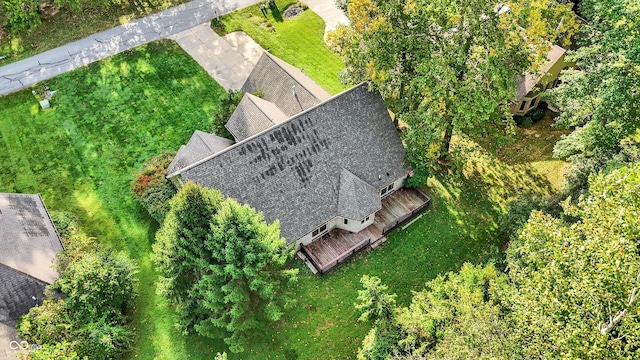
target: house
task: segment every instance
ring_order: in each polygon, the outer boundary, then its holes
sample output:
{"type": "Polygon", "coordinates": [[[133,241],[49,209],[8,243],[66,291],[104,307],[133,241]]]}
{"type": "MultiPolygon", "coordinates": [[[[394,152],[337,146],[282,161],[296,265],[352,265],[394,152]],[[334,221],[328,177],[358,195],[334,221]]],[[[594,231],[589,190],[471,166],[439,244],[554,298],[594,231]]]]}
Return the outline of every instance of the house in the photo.
{"type": "Polygon", "coordinates": [[[573,66],[573,64],[565,61],[565,56],[566,50],[558,45],[553,45],[547,55],[548,61],[542,67],[538,73],[534,74],[528,74],[518,79],[517,92],[517,101],[511,105],[510,111],[513,115],[522,116],[527,114],[530,110],[534,109],[538,106],[540,93],[546,90],[554,87],[558,84],[560,72],[563,70],[573,66]]]}
{"type": "MultiPolygon", "coordinates": [[[[406,212],[386,217],[386,222],[374,224],[379,230],[362,232],[373,226],[386,198],[402,187],[409,171],[404,162],[405,150],[382,99],[379,94],[368,91],[367,84],[361,84],[332,97],[298,70],[269,54],[265,53],[243,87],[247,92],[226,126],[238,142],[225,148],[203,147],[198,150],[188,144],[183,153],[200,152],[189,166],[182,160],[188,158],[179,153],[167,171],[167,178],[179,186],[189,181],[221,191],[224,195],[249,205],[262,212],[267,222],[280,221],[281,235],[298,249],[331,236],[332,230],[342,231],[344,235],[366,233],[367,239],[341,241],[347,252],[365,242],[370,244],[399,223],[398,216],[407,219],[406,212]],[[250,92],[260,90],[262,97],[253,96],[250,92]]],[[[321,270],[326,268],[321,261],[316,261],[316,267],[321,270]]],[[[418,206],[422,208],[429,201],[422,199],[418,206]]],[[[417,207],[411,205],[408,210],[411,216],[417,207]]]]}
{"type": "Polygon", "coordinates": [[[41,303],[45,286],[55,281],[58,275],[52,266],[57,253],[64,247],[40,195],[0,193],[0,353],[0,359],[14,359],[12,350],[9,345],[10,341],[18,340],[15,328],[16,321],[32,307],[41,303]]]}

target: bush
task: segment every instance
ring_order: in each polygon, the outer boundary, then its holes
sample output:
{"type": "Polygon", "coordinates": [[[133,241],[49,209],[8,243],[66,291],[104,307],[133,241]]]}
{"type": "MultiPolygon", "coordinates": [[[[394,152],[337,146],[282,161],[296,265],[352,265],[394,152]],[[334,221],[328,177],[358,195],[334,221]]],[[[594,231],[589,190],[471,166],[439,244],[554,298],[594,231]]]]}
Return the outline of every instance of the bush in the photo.
{"type": "Polygon", "coordinates": [[[169,209],[168,201],[177,193],[175,186],[170,181],[166,179],[166,170],[175,156],[175,152],[165,152],[152,158],[143,164],[142,169],[135,178],[132,184],[132,190],[142,205],[155,220],[161,224],[169,209]]]}
{"type": "Polygon", "coordinates": [[[42,305],[32,308],[27,315],[23,316],[18,325],[19,335],[31,343],[42,345],[42,349],[33,351],[27,354],[26,358],[34,359],[57,358],[69,358],[104,359],[119,358],[129,350],[133,342],[134,333],[128,326],[127,315],[131,301],[135,298],[135,268],[129,259],[122,255],[115,255],[108,252],[94,255],[88,255],[78,261],[73,262],[65,269],[57,283],[48,286],[45,292],[47,298],[42,305]],[[65,299],[56,299],[55,290],[62,291],[65,299]]]}

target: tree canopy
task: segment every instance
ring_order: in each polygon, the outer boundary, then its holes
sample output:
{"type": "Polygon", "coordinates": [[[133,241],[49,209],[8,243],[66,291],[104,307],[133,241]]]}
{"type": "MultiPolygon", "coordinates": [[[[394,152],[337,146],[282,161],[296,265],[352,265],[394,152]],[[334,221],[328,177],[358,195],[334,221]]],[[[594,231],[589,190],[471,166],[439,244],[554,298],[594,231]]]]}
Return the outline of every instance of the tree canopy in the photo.
{"type": "Polygon", "coordinates": [[[30,359],[57,358],[69,358],[111,359],[120,357],[129,350],[133,342],[133,331],[129,328],[127,316],[130,311],[131,302],[135,297],[135,268],[131,261],[123,255],[110,253],[99,253],[88,255],[68,265],[62,273],[59,280],[48,287],[48,294],[42,305],[34,307],[21,320],[18,326],[19,334],[31,343],[42,345],[42,349],[29,353],[30,359]],[[59,291],[65,296],[62,300],[53,295],[53,291],[59,291]]]}
{"type": "Polygon", "coordinates": [[[429,282],[424,290],[414,293],[410,307],[396,308],[380,282],[363,279],[366,291],[362,291],[356,306],[367,314],[392,314],[376,318],[390,318],[390,323],[376,320],[358,355],[359,359],[413,359],[418,358],[477,359],[548,358],[595,359],[636,359],[640,354],[640,326],[638,300],[640,291],[640,163],[591,178],[589,192],[574,204],[570,198],[562,203],[565,215],[571,222],[535,211],[511,243],[507,251],[507,269],[504,274],[492,265],[481,267],[465,264],[458,273],[448,273],[429,282]]]}
{"type": "Polygon", "coordinates": [[[171,209],[156,236],[157,242],[154,246],[154,256],[162,275],[162,291],[177,308],[185,331],[195,331],[201,335],[216,338],[223,338],[233,352],[241,352],[247,339],[247,334],[261,322],[280,320],[284,307],[290,303],[285,286],[296,279],[297,270],[285,267],[293,255],[292,249],[285,246],[285,241],[280,235],[278,221],[268,226],[260,213],[245,205],[241,205],[232,199],[223,199],[220,192],[189,183],[182,188],[171,202],[171,209]]]}
{"type": "Polygon", "coordinates": [[[534,0],[497,2],[486,0],[414,0],[410,1],[350,0],[348,4],[349,25],[340,27],[330,35],[329,42],[343,57],[346,63],[348,80],[352,82],[369,81],[371,88],[380,91],[388,106],[407,127],[403,133],[409,159],[416,168],[428,166],[436,159],[447,156],[451,148],[451,138],[454,130],[480,135],[496,128],[510,130],[514,124],[508,109],[510,100],[516,100],[517,78],[528,71],[535,71],[544,60],[547,52],[560,35],[566,35],[566,40],[575,32],[576,26],[570,6],[552,1],[538,1],[534,0]]]}
{"type": "Polygon", "coordinates": [[[576,68],[562,71],[562,85],[550,92],[551,100],[561,106],[562,111],[556,122],[556,126],[575,127],[573,132],[558,142],[554,149],[554,157],[570,160],[574,163],[574,173],[581,171],[586,174],[572,181],[573,186],[586,187],[588,174],[604,168],[608,160],[620,151],[620,142],[635,132],[640,125],[640,45],[640,7],[635,0],[583,0],[580,5],[581,14],[586,18],[587,22],[581,26],[580,33],[577,37],[577,50],[568,52],[567,59],[576,63],[576,68]]]}

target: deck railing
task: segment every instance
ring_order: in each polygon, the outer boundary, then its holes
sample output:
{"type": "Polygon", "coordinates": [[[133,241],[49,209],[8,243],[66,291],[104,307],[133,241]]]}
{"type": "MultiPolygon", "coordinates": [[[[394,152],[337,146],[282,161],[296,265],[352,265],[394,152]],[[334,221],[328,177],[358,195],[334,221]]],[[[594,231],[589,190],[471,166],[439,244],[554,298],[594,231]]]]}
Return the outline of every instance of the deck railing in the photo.
{"type": "Polygon", "coordinates": [[[326,274],[351,257],[357,252],[366,247],[371,245],[372,239],[370,238],[354,246],[335,260],[327,264],[322,267],[316,266],[320,274],[326,274]]]}
{"type": "Polygon", "coordinates": [[[417,207],[411,212],[399,217],[394,221],[384,227],[381,234],[385,235],[398,226],[408,220],[428,206],[430,202],[430,198],[423,193],[419,189],[415,189],[417,194],[424,202],[424,203],[417,207]]]}

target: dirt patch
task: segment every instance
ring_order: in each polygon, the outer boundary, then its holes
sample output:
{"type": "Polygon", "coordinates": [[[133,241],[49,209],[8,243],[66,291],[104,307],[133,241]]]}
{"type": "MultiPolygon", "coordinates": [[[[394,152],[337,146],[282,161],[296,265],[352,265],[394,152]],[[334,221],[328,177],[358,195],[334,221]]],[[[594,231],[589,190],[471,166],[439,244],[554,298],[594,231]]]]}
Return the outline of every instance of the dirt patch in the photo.
{"type": "Polygon", "coordinates": [[[295,18],[301,15],[304,11],[301,7],[297,6],[290,6],[290,7],[286,9],[283,13],[283,17],[288,20],[295,18]]]}

